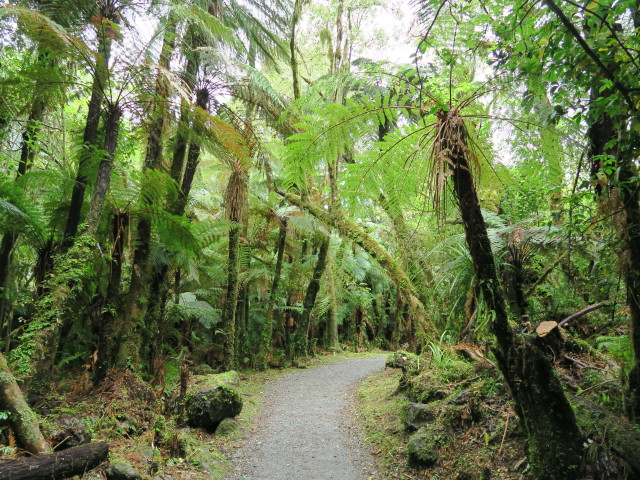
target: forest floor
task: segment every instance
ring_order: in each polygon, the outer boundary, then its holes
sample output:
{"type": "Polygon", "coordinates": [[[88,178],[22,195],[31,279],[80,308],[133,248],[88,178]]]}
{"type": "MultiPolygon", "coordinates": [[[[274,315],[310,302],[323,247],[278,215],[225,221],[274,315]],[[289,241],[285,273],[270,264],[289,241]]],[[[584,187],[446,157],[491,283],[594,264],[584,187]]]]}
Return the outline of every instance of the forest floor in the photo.
{"type": "Polygon", "coordinates": [[[236,470],[229,476],[229,480],[279,480],[302,479],[325,480],[361,480],[376,477],[375,460],[364,446],[354,422],[357,413],[352,407],[356,389],[360,382],[384,367],[385,355],[360,358],[351,358],[338,362],[285,374],[267,385],[263,407],[255,422],[251,436],[241,444],[233,456],[236,464],[236,470]]]}

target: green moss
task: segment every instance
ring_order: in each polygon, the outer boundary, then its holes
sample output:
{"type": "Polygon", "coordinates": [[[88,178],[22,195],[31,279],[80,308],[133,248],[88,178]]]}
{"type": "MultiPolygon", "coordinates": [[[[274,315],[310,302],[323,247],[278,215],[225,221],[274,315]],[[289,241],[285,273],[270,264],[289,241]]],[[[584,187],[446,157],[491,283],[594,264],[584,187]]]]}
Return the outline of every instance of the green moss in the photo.
{"type": "Polygon", "coordinates": [[[436,462],[438,458],[438,452],[437,439],[432,436],[431,432],[422,429],[411,436],[407,444],[407,453],[408,459],[411,465],[418,468],[427,468],[433,466],[436,462]]]}

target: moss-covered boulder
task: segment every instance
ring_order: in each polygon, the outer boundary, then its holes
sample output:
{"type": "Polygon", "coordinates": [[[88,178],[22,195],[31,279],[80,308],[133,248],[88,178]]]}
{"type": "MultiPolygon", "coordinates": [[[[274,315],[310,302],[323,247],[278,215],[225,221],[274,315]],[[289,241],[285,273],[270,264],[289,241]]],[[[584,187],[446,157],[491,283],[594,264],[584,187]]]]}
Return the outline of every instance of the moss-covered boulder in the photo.
{"type": "Polygon", "coordinates": [[[407,452],[409,463],[412,466],[418,468],[426,468],[434,465],[438,458],[438,451],[436,441],[431,433],[421,429],[410,437],[407,447],[407,452]]]}
{"type": "Polygon", "coordinates": [[[224,418],[220,423],[216,429],[215,434],[219,436],[227,436],[232,434],[236,432],[239,428],[239,423],[236,419],[232,418],[224,418]]]}
{"type": "Polygon", "coordinates": [[[132,466],[126,462],[120,461],[110,465],[105,469],[105,473],[107,480],[142,480],[142,476],[134,470],[132,466]]]}
{"type": "Polygon", "coordinates": [[[243,404],[242,397],[234,387],[239,386],[239,377],[237,372],[231,371],[221,374],[194,376],[192,384],[188,390],[184,402],[184,408],[187,424],[193,427],[200,428],[213,432],[223,419],[236,416],[241,412],[243,404]]]}
{"type": "Polygon", "coordinates": [[[415,431],[429,422],[434,420],[435,416],[433,411],[429,405],[418,403],[409,403],[406,410],[405,427],[407,431],[415,431]]]}
{"type": "Polygon", "coordinates": [[[403,351],[394,352],[388,356],[385,362],[385,367],[390,368],[399,368],[406,372],[407,371],[417,370],[420,362],[419,357],[415,354],[409,352],[403,351]]]}

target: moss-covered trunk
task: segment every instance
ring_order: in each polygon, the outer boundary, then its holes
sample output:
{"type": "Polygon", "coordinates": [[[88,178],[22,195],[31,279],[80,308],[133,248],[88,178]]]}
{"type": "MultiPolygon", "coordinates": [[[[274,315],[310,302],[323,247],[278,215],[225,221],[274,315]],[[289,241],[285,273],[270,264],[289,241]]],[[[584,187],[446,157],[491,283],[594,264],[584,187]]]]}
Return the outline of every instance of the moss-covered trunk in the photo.
{"type": "Polygon", "coordinates": [[[96,183],[87,220],[88,224],[84,234],[90,242],[74,247],[61,257],[55,266],[50,279],[47,283],[46,292],[37,302],[35,316],[22,337],[18,351],[33,353],[21,360],[18,354],[11,356],[14,360],[24,364],[25,377],[47,376],[53,366],[60,339],[61,329],[65,322],[65,316],[73,290],[83,283],[84,269],[76,266],[86,262],[92,255],[90,246],[97,234],[102,211],[109,185],[114,156],[118,141],[119,125],[122,113],[119,105],[111,105],[108,110],[105,126],[104,157],[100,164],[96,183]]]}
{"type": "MultiPolygon", "coordinates": [[[[150,260],[152,233],[152,223],[150,218],[142,215],[137,222],[135,247],[131,272],[130,286],[119,312],[124,333],[120,341],[115,365],[119,368],[142,368],[142,341],[146,326],[145,322],[152,279],[150,260]]],[[[163,43],[154,85],[154,99],[148,119],[149,124],[147,145],[143,167],[143,171],[160,169],[162,165],[164,145],[163,137],[168,110],[170,87],[165,72],[170,70],[170,62],[174,47],[176,18],[170,13],[163,38],[163,43]]],[[[145,190],[156,189],[157,185],[143,184],[141,198],[150,207],[152,195],[145,194],[145,190]]]]}
{"type": "Polygon", "coordinates": [[[309,336],[311,313],[314,306],[316,298],[320,288],[320,281],[326,268],[330,241],[329,237],[323,237],[320,242],[318,253],[318,258],[310,281],[306,291],[303,306],[303,310],[298,331],[298,335],[296,348],[298,355],[305,355],[309,354],[309,336]]]}
{"type": "Polygon", "coordinates": [[[122,112],[118,104],[110,105],[107,109],[107,117],[105,123],[105,136],[103,148],[104,152],[104,157],[100,163],[94,189],[92,195],[90,206],[86,221],[87,227],[85,234],[91,236],[95,236],[100,225],[101,216],[106,197],[110,184],[111,174],[113,167],[115,151],[117,147],[120,123],[122,112]]]}
{"type": "Polygon", "coordinates": [[[475,273],[488,308],[495,316],[489,325],[498,342],[494,351],[501,371],[514,397],[516,410],[526,430],[528,439],[528,455],[534,476],[538,480],[570,480],[579,478],[582,447],[581,437],[574,414],[550,362],[541,349],[525,338],[516,337],[509,324],[504,298],[499,284],[490,242],[472,176],[471,153],[467,145],[468,134],[463,119],[454,111],[440,111],[435,155],[447,156],[455,196],[461,213],[467,243],[472,259],[475,273]]]}
{"type": "Polygon", "coordinates": [[[327,268],[327,287],[330,298],[330,305],[328,323],[328,343],[329,349],[336,350],[340,350],[338,330],[338,315],[337,302],[335,288],[335,281],[332,264],[330,263],[327,268]]]}
{"type": "Polygon", "coordinates": [[[621,199],[624,205],[625,221],[625,228],[624,237],[626,249],[628,253],[628,262],[625,266],[625,275],[627,295],[627,302],[630,311],[631,331],[631,336],[634,358],[634,363],[629,374],[628,397],[628,413],[631,420],[636,422],[640,421],[640,202],[640,190],[636,174],[632,171],[631,160],[626,159],[621,162],[619,170],[619,176],[621,199]]]}
{"type": "Polygon", "coordinates": [[[241,235],[241,227],[246,221],[248,194],[248,172],[239,166],[232,173],[228,183],[225,196],[227,219],[233,222],[229,232],[227,275],[227,290],[222,315],[224,338],[224,354],[223,369],[228,370],[233,369],[235,362],[236,317],[238,294],[239,257],[240,250],[239,246],[241,235]]]}
{"type": "MultiPolygon", "coordinates": [[[[37,81],[35,88],[30,112],[21,137],[20,158],[16,175],[16,181],[31,169],[37,151],[35,147],[42,120],[46,110],[47,103],[41,90],[42,85],[37,81]]],[[[9,317],[12,306],[10,296],[10,274],[12,254],[19,237],[17,233],[7,230],[2,237],[0,244],[0,325],[5,325],[5,317],[9,317]]],[[[53,63],[50,59],[51,55],[44,51],[42,45],[37,62],[53,67],[53,63]]],[[[5,339],[8,343],[11,333],[11,325],[7,324],[5,339]]]]}
{"type": "Polygon", "coordinates": [[[106,377],[106,373],[113,363],[114,349],[114,335],[117,306],[119,296],[127,228],[129,223],[129,215],[122,213],[113,216],[112,224],[113,246],[111,254],[109,280],[105,297],[105,304],[99,322],[96,326],[97,344],[97,357],[94,384],[99,385],[106,377]]]}
{"type": "Polygon", "coordinates": [[[10,421],[17,437],[22,447],[26,450],[35,455],[52,453],[52,448],[45,440],[39,428],[37,417],[27,404],[22,393],[18,385],[8,366],[4,356],[0,353],[0,409],[10,412],[10,421]]]}

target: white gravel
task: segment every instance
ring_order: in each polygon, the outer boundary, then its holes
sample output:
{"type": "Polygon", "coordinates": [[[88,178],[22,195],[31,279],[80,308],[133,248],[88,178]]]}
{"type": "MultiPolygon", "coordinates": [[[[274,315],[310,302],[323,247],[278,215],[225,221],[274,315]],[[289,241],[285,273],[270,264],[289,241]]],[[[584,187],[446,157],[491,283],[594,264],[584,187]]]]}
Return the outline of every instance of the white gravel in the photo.
{"type": "Polygon", "coordinates": [[[256,430],[234,454],[235,471],[225,480],[364,480],[375,474],[375,460],[362,444],[362,439],[353,422],[354,414],[350,407],[356,388],[362,380],[384,368],[385,355],[376,357],[348,359],[340,362],[285,374],[267,385],[265,392],[265,402],[256,422],[256,430]]]}

